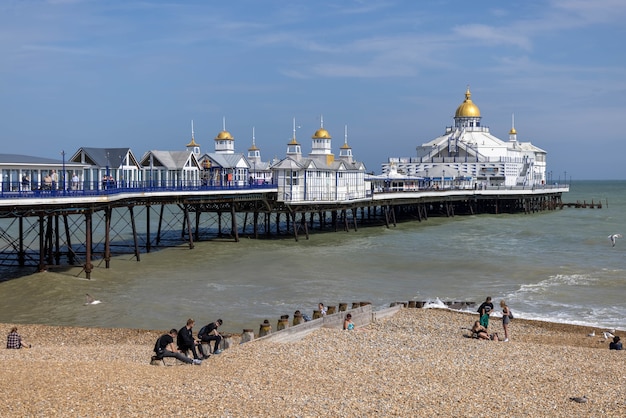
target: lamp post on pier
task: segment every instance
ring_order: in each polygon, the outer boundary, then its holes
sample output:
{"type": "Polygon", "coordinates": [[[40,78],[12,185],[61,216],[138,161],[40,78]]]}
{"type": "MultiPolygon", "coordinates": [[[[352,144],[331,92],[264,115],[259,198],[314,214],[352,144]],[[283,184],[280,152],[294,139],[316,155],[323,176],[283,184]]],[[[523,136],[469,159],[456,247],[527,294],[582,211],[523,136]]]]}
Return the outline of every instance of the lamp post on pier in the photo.
{"type": "Polygon", "coordinates": [[[62,159],[62,175],[61,179],[62,185],[63,195],[67,194],[66,193],[66,177],[65,158],[65,151],[63,150],[61,151],[62,159]]]}

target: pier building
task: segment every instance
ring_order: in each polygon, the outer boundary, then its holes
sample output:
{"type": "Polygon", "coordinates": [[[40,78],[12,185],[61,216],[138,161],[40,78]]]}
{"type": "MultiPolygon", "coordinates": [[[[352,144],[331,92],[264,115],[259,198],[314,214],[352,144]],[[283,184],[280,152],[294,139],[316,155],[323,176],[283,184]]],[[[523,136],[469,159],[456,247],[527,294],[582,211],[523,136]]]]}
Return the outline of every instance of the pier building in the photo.
{"type": "Polygon", "coordinates": [[[250,171],[249,184],[272,184],[272,176],[271,163],[269,162],[262,161],[261,156],[261,150],[256,146],[255,139],[255,129],[253,126],[252,139],[252,144],[248,149],[247,160],[250,166],[250,171]]]}
{"type": "Polygon", "coordinates": [[[295,119],[293,123],[293,135],[291,140],[287,145],[286,157],[272,166],[273,175],[276,180],[278,191],[277,200],[285,202],[328,202],[345,201],[365,198],[368,190],[365,181],[365,165],[353,159],[352,150],[347,141],[347,126],[344,143],[340,150],[339,159],[332,152],[331,135],[323,126],[323,117],[320,127],[312,136],[312,148],[307,157],[303,157],[301,144],[297,141],[295,119]]]}
{"type": "Polygon", "coordinates": [[[80,181],[80,190],[95,190],[106,189],[114,187],[132,187],[142,180],[142,167],[130,148],[107,148],[81,147],[70,157],[69,161],[73,163],[78,163],[86,166],[82,172],[77,174],[80,181]]]}
{"type": "MultiPolygon", "coordinates": [[[[223,128],[214,139],[214,152],[197,155],[203,170],[202,179],[204,185],[213,186],[243,186],[249,183],[249,172],[250,166],[243,153],[235,153],[235,138],[226,130],[225,119],[223,119],[223,128]]],[[[200,152],[200,147],[198,146],[196,151],[200,152]]]]}
{"type": "Polygon", "coordinates": [[[546,152],[529,142],[519,142],[513,120],[508,141],[501,140],[492,134],[487,126],[483,126],[481,112],[471,98],[469,86],[465,93],[465,99],[456,109],[453,126],[447,127],[444,134],[417,147],[417,157],[390,158],[382,166],[383,174],[388,173],[394,169],[401,174],[422,177],[428,187],[447,188],[514,187],[532,187],[546,184],[546,152]]]}

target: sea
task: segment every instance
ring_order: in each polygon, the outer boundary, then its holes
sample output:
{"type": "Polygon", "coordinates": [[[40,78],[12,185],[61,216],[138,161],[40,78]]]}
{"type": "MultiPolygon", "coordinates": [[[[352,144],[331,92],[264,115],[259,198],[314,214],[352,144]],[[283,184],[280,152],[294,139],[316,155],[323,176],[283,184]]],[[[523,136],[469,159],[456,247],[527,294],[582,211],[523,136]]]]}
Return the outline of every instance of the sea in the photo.
{"type": "Polygon", "coordinates": [[[309,239],[288,237],[268,240],[242,238],[240,242],[211,240],[196,242],[194,250],[182,245],[141,254],[139,263],[131,254],[111,259],[109,270],[98,260],[88,281],[78,268],[33,274],[32,268],[17,274],[17,278],[0,282],[0,322],[14,324],[41,324],[88,327],[153,329],[162,330],[183,326],[188,317],[201,324],[222,318],[224,332],[238,333],[247,328],[256,329],[265,318],[273,322],[298,310],[311,315],[319,302],[330,306],[341,303],[370,302],[376,310],[395,302],[426,301],[431,306],[444,307],[443,301],[472,301],[480,304],[488,295],[493,298],[497,315],[500,300],[505,300],[515,317],[581,325],[591,328],[626,330],[626,238],[618,239],[614,248],[607,236],[616,233],[626,234],[626,181],[574,181],[562,201],[602,204],[602,208],[566,208],[530,214],[510,214],[443,217],[399,223],[394,227],[377,226],[339,232],[312,233],[309,239]],[[87,292],[102,303],[85,306],[87,292]]]}

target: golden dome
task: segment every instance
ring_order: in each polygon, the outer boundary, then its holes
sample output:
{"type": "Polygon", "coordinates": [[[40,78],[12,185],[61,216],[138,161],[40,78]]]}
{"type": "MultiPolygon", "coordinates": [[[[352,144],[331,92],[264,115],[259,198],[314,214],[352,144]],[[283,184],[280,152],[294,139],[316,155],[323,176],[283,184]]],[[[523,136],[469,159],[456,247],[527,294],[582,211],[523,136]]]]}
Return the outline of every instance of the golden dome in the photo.
{"type": "Polygon", "coordinates": [[[259,150],[258,146],[257,148],[255,144],[251,144],[253,145],[249,148],[248,147],[248,151],[255,151],[259,150]]]}
{"type": "Polygon", "coordinates": [[[224,131],[219,132],[215,139],[216,140],[234,140],[234,139],[230,133],[228,131],[224,130],[224,131]]]}
{"type": "Polygon", "coordinates": [[[480,117],[480,111],[478,107],[472,102],[471,97],[471,93],[468,86],[468,88],[465,94],[465,99],[463,103],[456,109],[455,117],[480,117]]]}
{"type": "Polygon", "coordinates": [[[295,137],[295,135],[288,144],[289,145],[300,145],[297,141],[295,137]]]}
{"type": "Polygon", "coordinates": [[[321,128],[317,130],[312,137],[312,139],[332,139],[329,133],[326,129],[322,128],[321,128]]]}
{"type": "Polygon", "coordinates": [[[344,149],[351,149],[351,147],[346,143],[345,143],[339,148],[344,149]]]}
{"type": "Polygon", "coordinates": [[[196,143],[194,138],[192,136],[191,142],[186,145],[186,147],[197,147],[200,145],[196,143]]]}
{"type": "Polygon", "coordinates": [[[512,128],[511,129],[509,133],[510,135],[514,135],[517,134],[517,133],[514,127],[512,128]]]}

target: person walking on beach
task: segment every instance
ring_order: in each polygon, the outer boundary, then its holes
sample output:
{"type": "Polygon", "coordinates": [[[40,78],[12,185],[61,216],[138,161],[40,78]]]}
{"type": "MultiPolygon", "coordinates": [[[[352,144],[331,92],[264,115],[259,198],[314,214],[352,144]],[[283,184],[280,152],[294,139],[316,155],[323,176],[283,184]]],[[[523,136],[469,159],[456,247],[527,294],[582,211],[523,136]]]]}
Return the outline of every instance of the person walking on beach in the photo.
{"type": "Polygon", "coordinates": [[[176,329],[174,328],[169,331],[169,334],[164,334],[156,341],[154,349],[156,359],[160,360],[165,357],[173,357],[185,363],[190,364],[201,365],[202,361],[198,359],[192,359],[188,357],[184,354],[176,350],[174,346],[174,338],[176,338],[178,333],[176,329]]]}
{"type": "MultiPolygon", "coordinates": [[[[198,338],[203,342],[208,342],[215,341],[214,344],[213,354],[219,354],[222,352],[219,348],[220,342],[222,341],[222,337],[218,331],[218,327],[222,325],[223,323],[222,319],[217,319],[216,321],[208,324],[202,328],[198,334],[198,338]]],[[[206,358],[210,357],[208,353],[203,353],[206,358]]]]}
{"type": "Polygon", "coordinates": [[[490,311],[493,311],[494,307],[493,303],[491,302],[492,298],[490,296],[486,298],[485,302],[482,303],[478,309],[478,313],[480,314],[480,319],[479,321],[481,326],[488,328],[490,311]]]}
{"type": "Polygon", "coordinates": [[[196,348],[196,342],[193,336],[193,328],[195,321],[191,318],[187,320],[186,326],[182,327],[178,332],[177,339],[177,343],[178,349],[185,354],[188,350],[192,350],[193,358],[198,360],[200,359],[197,353],[196,348]]]}
{"type": "Polygon", "coordinates": [[[17,333],[17,327],[13,327],[7,337],[7,349],[31,348],[31,345],[22,340],[21,336],[17,333]]]}
{"type": "Polygon", "coordinates": [[[509,318],[510,311],[504,300],[500,300],[500,306],[502,309],[502,320],[505,337],[504,342],[508,342],[509,340],[508,330],[508,326],[510,322],[510,316],[509,318]]]}

